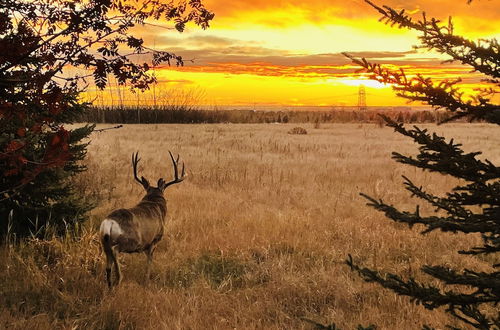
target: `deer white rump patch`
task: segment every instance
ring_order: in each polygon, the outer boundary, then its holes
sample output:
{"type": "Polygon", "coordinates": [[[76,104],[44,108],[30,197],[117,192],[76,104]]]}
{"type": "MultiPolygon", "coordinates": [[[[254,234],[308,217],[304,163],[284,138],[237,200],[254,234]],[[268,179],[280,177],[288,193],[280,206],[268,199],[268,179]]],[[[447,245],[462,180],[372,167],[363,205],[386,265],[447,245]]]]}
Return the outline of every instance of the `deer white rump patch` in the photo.
{"type": "Polygon", "coordinates": [[[117,221],[110,219],[106,219],[102,221],[100,228],[100,237],[103,238],[106,234],[110,236],[111,242],[113,242],[117,240],[117,239],[123,232],[119,225],[117,221]]]}

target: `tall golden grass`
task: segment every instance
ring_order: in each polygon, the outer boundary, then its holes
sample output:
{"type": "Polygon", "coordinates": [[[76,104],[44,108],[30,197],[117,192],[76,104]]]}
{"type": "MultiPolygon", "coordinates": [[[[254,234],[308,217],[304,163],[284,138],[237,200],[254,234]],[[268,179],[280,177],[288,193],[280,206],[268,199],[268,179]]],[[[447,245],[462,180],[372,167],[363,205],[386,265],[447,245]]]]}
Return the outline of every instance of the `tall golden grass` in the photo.
{"type": "MultiPolygon", "coordinates": [[[[364,124],[322,124],[319,129],[307,123],[308,135],[288,135],[293,124],[265,125],[195,125],[133,125],[92,135],[87,162],[89,171],[77,178],[77,186],[99,203],[78,238],[68,237],[43,241],[33,240],[7,245],[0,250],[0,328],[32,329],[308,329],[311,325],[301,319],[308,318],[327,324],[333,322],[345,329],[352,329],[358,324],[376,324],[382,329],[415,329],[426,323],[440,328],[456,322],[441,311],[429,311],[375,285],[364,283],[343,263],[348,253],[365,265],[427,281],[417,270],[424,264],[441,264],[480,270],[488,267],[480,259],[455,253],[477,243],[479,236],[436,233],[423,236],[418,232],[393,223],[366,206],[360,191],[413,210],[416,201],[405,193],[401,184],[403,174],[436,193],[444,193],[456,183],[453,179],[397,164],[390,159],[391,151],[415,154],[415,144],[385,128],[364,124]],[[119,288],[110,293],[105,286],[103,260],[96,233],[100,221],[113,209],[133,206],[144,194],[131,176],[130,155],[137,150],[142,158],[141,174],[152,180],[173,175],[167,150],[180,154],[186,164],[188,175],[186,182],[166,190],[169,212],[166,234],[157,251],[152,271],[153,279],[145,284],[145,255],[122,255],[124,280],[119,288]]],[[[500,162],[500,140],[495,127],[484,124],[427,125],[427,127],[463,142],[466,150],[482,150],[491,161],[500,162]]]]}

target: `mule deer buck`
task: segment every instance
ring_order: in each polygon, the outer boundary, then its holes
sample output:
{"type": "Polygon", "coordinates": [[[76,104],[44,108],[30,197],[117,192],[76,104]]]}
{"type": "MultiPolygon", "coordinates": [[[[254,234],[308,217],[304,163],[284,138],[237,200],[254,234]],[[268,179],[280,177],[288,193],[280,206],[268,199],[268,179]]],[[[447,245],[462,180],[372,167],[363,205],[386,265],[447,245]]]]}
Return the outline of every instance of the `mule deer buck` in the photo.
{"type": "Polygon", "coordinates": [[[136,206],[128,209],[118,209],[110,213],[102,222],[100,228],[100,237],[102,246],[106,256],[106,278],[109,288],[113,288],[112,277],[112,266],[114,266],[116,280],[114,285],[119,285],[122,278],[118,257],[118,253],[122,252],[127,253],[133,253],[144,252],[147,257],[147,268],[146,275],[148,280],[149,278],[153,254],[157,244],[163,236],[165,219],[167,214],[167,205],[166,200],[163,195],[165,189],[171,185],[179,183],[183,181],[185,177],[184,162],[182,165],[182,171],[180,177],[178,170],[179,155],[176,159],[169,150],[169,154],[173,164],[174,174],[174,179],[169,182],[165,182],[163,178],[158,179],[157,187],[152,187],[144,177],[138,178],[137,171],[137,166],[140,160],[138,153],[132,154],[132,167],[135,180],[141,184],[145,190],[146,194],[136,206]]]}

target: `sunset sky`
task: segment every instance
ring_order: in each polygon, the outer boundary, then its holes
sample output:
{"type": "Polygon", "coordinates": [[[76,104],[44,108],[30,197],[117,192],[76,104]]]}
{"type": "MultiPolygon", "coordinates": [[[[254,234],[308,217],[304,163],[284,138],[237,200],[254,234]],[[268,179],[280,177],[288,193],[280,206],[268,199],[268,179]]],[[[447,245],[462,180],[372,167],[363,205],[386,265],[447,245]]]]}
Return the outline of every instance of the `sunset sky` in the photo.
{"type": "MultiPolygon", "coordinates": [[[[185,66],[181,68],[162,66],[155,69],[159,82],[154,93],[166,95],[173,90],[182,90],[197,94],[200,103],[217,106],[230,105],[312,105],[335,106],[356,104],[359,83],[363,83],[366,87],[368,105],[405,105],[406,100],[395,97],[391,89],[371,81],[361,80],[352,73],[357,69],[340,52],[346,52],[378,62],[401,66],[411,73],[417,72],[439,79],[461,76],[464,80],[464,87],[471,87],[481,79],[481,75],[469,73],[470,69],[457,63],[441,65],[443,58],[439,54],[413,50],[412,46],[417,44],[417,33],[403,29],[392,28],[378,22],[379,14],[362,0],[333,1],[317,0],[302,1],[260,0],[233,0],[229,1],[205,0],[206,7],[215,13],[215,18],[207,31],[191,25],[183,34],[168,29],[149,26],[141,28],[140,34],[147,44],[159,50],[167,50],[182,56],[186,61],[185,66]]],[[[433,1],[429,0],[387,0],[374,2],[379,5],[385,4],[397,9],[405,9],[418,20],[424,10],[428,17],[432,16],[446,21],[450,14],[453,18],[456,32],[474,40],[482,37],[491,38],[500,36],[500,10],[496,1],[475,1],[468,5],[466,0],[433,1]]],[[[136,98],[148,99],[148,94],[136,98]]]]}

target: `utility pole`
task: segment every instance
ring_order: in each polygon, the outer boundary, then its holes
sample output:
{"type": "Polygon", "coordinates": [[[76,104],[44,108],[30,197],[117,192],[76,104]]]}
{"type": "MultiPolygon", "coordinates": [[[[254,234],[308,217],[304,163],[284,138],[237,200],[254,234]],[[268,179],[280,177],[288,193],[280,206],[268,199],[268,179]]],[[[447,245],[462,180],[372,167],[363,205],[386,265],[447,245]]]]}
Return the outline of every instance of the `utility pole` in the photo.
{"type": "Polygon", "coordinates": [[[359,84],[358,95],[358,110],[362,111],[367,110],[366,99],[366,95],[365,86],[361,84],[360,86],[359,84]]]}

